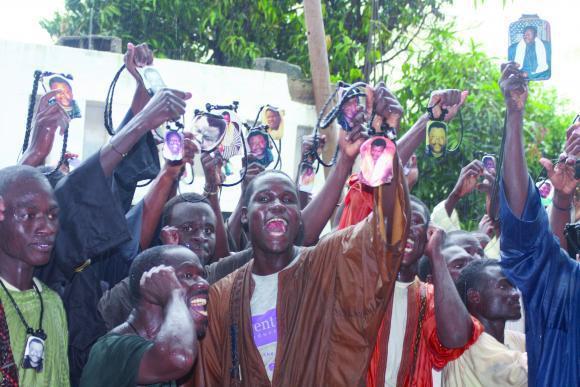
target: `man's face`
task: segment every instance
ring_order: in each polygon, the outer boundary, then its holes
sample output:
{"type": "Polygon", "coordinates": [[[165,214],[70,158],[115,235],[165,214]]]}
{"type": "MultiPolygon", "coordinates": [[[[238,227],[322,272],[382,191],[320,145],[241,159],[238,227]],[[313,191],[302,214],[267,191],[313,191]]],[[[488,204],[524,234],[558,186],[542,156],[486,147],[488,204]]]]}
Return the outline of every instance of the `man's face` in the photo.
{"type": "Polygon", "coordinates": [[[535,40],[536,36],[535,32],[531,29],[526,29],[523,35],[523,39],[526,44],[530,44],[531,43],[535,40]]]}
{"type": "Polygon", "coordinates": [[[351,124],[357,112],[358,107],[358,103],[357,98],[351,98],[344,104],[342,108],[344,117],[348,120],[349,124],[351,124]]]}
{"type": "Polygon", "coordinates": [[[251,154],[258,158],[262,158],[264,155],[265,150],[266,146],[266,142],[265,138],[261,135],[254,135],[248,140],[251,154]]]}
{"type": "Polygon", "coordinates": [[[49,260],[53,248],[58,225],[58,206],[49,183],[30,178],[26,178],[9,188],[4,196],[5,208],[5,220],[0,223],[0,249],[2,253],[14,259],[35,267],[45,265],[49,260]]]}
{"type": "Polygon", "coordinates": [[[499,266],[491,266],[485,268],[484,272],[485,278],[482,283],[480,294],[480,300],[479,313],[490,320],[517,320],[521,317],[520,296],[516,289],[503,274],[499,266]]]}
{"type": "Polygon", "coordinates": [[[471,233],[461,233],[463,234],[454,235],[448,238],[446,244],[449,245],[454,245],[462,248],[471,256],[475,259],[480,259],[484,257],[484,251],[479,240],[471,233]]]}
{"type": "Polygon", "coordinates": [[[285,252],[293,246],[299,231],[301,215],[295,184],[285,176],[272,173],[255,177],[254,188],[247,207],[242,209],[242,218],[248,225],[253,247],[268,253],[278,253],[285,252]]]}
{"type": "Polygon", "coordinates": [[[272,110],[267,110],[265,114],[268,127],[275,130],[278,129],[281,121],[281,117],[279,112],[276,112],[272,110]]]}
{"type": "Polygon", "coordinates": [[[446,138],[445,131],[443,128],[432,128],[429,134],[429,144],[431,145],[433,152],[438,154],[443,152],[445,146],[445,142],[446,138]]]}
{"type": "Polygon", "coordinates": [[[208,204],[202,202],[196,203],[183,202],[174,206],[170,218],[170,225],[177,228],[179,237],[179,244],[186,247],[195,253],[199,258],[203,264],[207,264],[212,259],[215,252],[216,237],[215,233],[216,223],[216,218],[214,213],[208,204]]]}
{"type": "Polygon", "coordinates": [[[371,146],[371,156],[374,162],[375,161],[376,162],[380,157],[384,151],[385,149],[385,147],[384,146],[380,146],[374,145],[375,146],[371,146]]]}
{"type": "Polygon", "coordinates": [[[208,300],[209,284],[204,278],[204,271],[199,259],[193,252],[180,248],[166,258],[166,264],[174,268],[176,276],[186,293],[187,301],[195,326],[198,338],[204,337],[208,325],[207,304],[208,300]]]}
{"type": "Polygon", "coordinates": [[[465,251],[463,248],[456,246],[450,246],[441,251],[445,259],[447,267],[454,282],[455,282],[461,273],[461,272],[468,264],[476,259],[465,251]]]}
{"type": "Polygon", "coordinates": [[[178,135],[171,135],[169,138],[168,142],[168,146],[170,150],[173,154],[179,154],[181,151],[181,143],[180,139],[178,135]]]}
{"type": "Polygon", "coordinates": [[[426,221],[422,207],[418,204],[412,201],[411,204],[411,225],[408,238],[404,252],[403,258],[401,264],[404,267],[408,267],[416,263],[419,258],[423,255],[427,240],[426,221]]]}
{"type": "Polygon", "coordinates": [[[61,90],[55,97],[57,102],[60,106],[66,107],[70,107],[72,103],[73,97],[72,89],[66,83],[56,82],[51,85],[51,90],[61,90]]]}
{"type": "Polygon", "coordinates": [[[37,367],[42,359],[43,353],[43,345],[38,342],[34,341],[30,343],[29,347],[29,351],[28,355],[30,360],[30,365],[33,367],[37,367]]]}

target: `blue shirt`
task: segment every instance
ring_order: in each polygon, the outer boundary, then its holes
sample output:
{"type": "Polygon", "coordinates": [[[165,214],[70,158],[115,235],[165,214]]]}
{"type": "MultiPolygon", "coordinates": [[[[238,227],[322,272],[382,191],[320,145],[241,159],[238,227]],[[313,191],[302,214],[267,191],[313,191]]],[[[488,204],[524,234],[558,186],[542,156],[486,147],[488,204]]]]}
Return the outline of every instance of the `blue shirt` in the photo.
{"type": "Polygon", "coordinates": [[[539,193],[530,178],[526,202],[521,219],[513,214],[507,202],[502,181],[500,193],[501,202],[500,215],[502,233],[501,238],[501,264],[504,274],[522,291],[526,317],[526,345],[528,354],[529,386],[580,386],[580,264],[569,257],[550,230],[547,214],[541,204],[539,193]]]}

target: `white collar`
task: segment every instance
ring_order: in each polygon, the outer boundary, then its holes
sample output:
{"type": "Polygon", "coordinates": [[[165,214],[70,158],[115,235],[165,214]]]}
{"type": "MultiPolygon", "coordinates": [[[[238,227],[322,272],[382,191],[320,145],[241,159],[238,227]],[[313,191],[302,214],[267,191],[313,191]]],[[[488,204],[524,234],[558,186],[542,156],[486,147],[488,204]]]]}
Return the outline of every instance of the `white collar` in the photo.
{"type": "MultiPolygon", "coordinates": [[[[0,276],[0,281],[1,279],[5,286],[9,291],[16,292],[21,292],[21,290],[17,288],[8,282],[7,280],[0,276]]],[[[40,281],[35,277],[33,277],[33,281],[36,285],[39,291],[42,292],[42,285],[40,281]]]]}

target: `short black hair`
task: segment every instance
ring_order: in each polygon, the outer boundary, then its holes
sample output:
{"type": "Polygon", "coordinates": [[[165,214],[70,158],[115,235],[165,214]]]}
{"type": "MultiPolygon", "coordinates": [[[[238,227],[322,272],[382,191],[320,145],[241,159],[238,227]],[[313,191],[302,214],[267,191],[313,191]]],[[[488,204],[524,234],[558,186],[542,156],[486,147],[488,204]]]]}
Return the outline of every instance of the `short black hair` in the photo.
{"type": "Polygon", "coordinates": [[[473,234],[472,232],[464,230],[455,230],[448,232],[445,240],[443,248],[445,248],[451,246],[455,246],[455,243],[451,243],[454,238],[465,236],[473,236],[473,238],[477,239],[473,234]]]}
{"type": "Polygon", "coordinates": [[[284,172],[280,170],[270,169],[272,170],[267,170],[263,171],[254,177],[247,186],[243,194],[242,199],[242,203],[244,207],[248,207],[250,200],[254,190],[255,183],[259,178],[269,174],[275,174],[288,179],[293,184],[296,189],[297,196],[299,196],[294,180],[290,176],[284,172]]]}
{"type": "Polygon", "coordinates": [[[532,25],[529,25],[524,28],[524,33],[528,30],[530,30],[534,32],[534,36],[537,36],[538,32],[537,27],[532,25]]]}
{"type": "Polygon", "coordinates": [[[191,204],[203,203],[211,207],[209,200],[204,196],[197,193],[191,192],[179,194],[168,201],[165,205],[163,211],[161,223],[161,227],[168,225],[171,221],[171,216],[173,208],[177,205],[181,203],[193,203],[191,204]]]}
{"type": "Polygon", "coordinates": [[[169,130],[166,134],[166,138],[177,136],[181,141],[181,137],[180,135],[177,131],[173,130],[169,130]]]}
{"type": "Polygon", "coordinates": [[[50,186],[49,182],[42,172],[36,168],[26,165],[14,165],[16,166],[11,166],[0,169],[0,195],[5,195],[10,190],[13,185],[18,184],[24,180],[36,180],[41,183],[50,186]]]}
{"type": "Polygon", "coordinates": [[[439,121],[431,121],[431,123],[429,125],[429,133],[432,129],[436,128],[439,128],[446,129],[446,125],[443,122],[439,121]]]}
{"type": "Polygon", "coordinates": [[[482,291],[482,281],[483,271],[488,267],[501,267],[498,260],[483,258],[485,259],[475,260],[469,263],[461,272],[456,281],[456,286],[458,293],[467,308],[467,294],[469,289],[474,289],[478,291],[482,291]]]}
{"type": "Polygon", "coordinates": [[[268,143],[269,145],[269,138],[268,134],[260,129],[253,129],[251,130],[250,130],[247,136],[247,140],[249,143],[249,139],[258,135],[262,136],[265,140],[267,145],[268,143]]]}
{"type": "Polygon", "coordinates": [[[371,143],[371,147],[373,146],[386,147],[386,142],[385,140],[381,138],[377,138],[371,143]]]}
{"type": "Polygon", "coordinates": [[[65,175],[60,169],[56,169],[52,166],[42,165],[44,166],[38,166],[37,168],[48,180],[53,189],[56,188],[57,184],[59,183],[61,179],[65,177],[65,175]]]}
{"type": "Polygon", "coordinates": [[[55,83],[62,83],[66,84],[72,91],[72,88],[68,80],[65,80],[64,78],[57,76],[53,77],[49,80],[49,87],[53,87],[51,86],[55,83]]]}
{"type": "Polygon", "coordinates": [[[156,246],[143,251],[133,260],[129,270],[129,288],[132,304],[134,306],[136,306],[140,299],[140,281],[144,273],[155,267],[166,264],[167,258],[170,254],[171,250],[182,249],[189,250],[182,246],[168,245],[162,245],[160,246],[156,246]]]}
{"type": "Polygon", "coordinates": [[[425,229],[428,229],[428,227],[430,223],[431,218],[429,217],[431,216],[430,211],[424,202],[423,202],[417,197],[413,195],[409,195],[410,201],[411,202],[416,204],[421,207],[423,211],[423,215],[425,219],[425,229]]]}

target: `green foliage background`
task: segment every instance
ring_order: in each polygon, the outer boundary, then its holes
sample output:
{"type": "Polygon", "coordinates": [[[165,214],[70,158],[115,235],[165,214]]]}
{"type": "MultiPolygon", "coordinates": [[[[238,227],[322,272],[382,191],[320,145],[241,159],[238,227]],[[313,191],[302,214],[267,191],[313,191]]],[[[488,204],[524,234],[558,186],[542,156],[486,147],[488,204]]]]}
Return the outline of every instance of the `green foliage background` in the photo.
{"type": "MultiPolygon", "coordinates": [[[[474,41],[462,42],[457,38],[452,21],[445,22],[439,8],[452,0],[322,0],[323,11],[332,79],[351,82],[363,79],[364,60],[373,67],[373,80],[383,79],[394,88],[406,111],[402,128],[408,128],[424,111],[430,92],[435,89],[458,88],[471,92],[462,111],[463,123],[463,142],[458,152],[439,160],[426,157],[422,149],[418,150],[420,178],[413,192],[432,207],[445,198],[453,188],[461,167],[485,153],[499,154],[504,118],[504,104],[497,82],[499,75],[498,60],[488,57],[474,41]],[[375,38],[368,44],[371,24],[375,38]]],[[[82,35],[88,33],[91,7],[93,11],[93,33],[121,37],[124,42],[148,42],[156,52],[156,56],[229,66],[250,67],[256,57],[267,56],[298,64],[306,75],[310,72],[302,1],[293,0],[66,0],[66,11],[42,22],[43,27],[55,38],[62,35],[82,35]]],[[[566,129],[573,118],[555,92],[540,83],[532,83],[525,123],[528,162],[533,176],[538,176],[541,169],[538,160],[541,155],[555,159],[562,149],[566,129]]],[[[484,211],[482,194],[474,193],[460,202],[458,210],[465,227],[475,228],[484,211]]],[[[450,141],[457,143],[462,128],[457,117],[450,125],[450,141]]]]}

